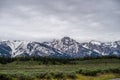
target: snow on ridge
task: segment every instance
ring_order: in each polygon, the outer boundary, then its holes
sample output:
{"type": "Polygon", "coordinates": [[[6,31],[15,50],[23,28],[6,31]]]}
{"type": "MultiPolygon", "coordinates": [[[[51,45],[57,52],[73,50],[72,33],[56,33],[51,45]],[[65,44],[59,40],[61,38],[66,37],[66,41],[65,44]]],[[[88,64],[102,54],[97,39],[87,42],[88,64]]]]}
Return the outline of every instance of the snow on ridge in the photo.
{"type": "Polygon", "coordinates": [[[93,40],[89,42],[93,44],[96,45],[101,45],[101,43],[102,42],[93,40]]]}

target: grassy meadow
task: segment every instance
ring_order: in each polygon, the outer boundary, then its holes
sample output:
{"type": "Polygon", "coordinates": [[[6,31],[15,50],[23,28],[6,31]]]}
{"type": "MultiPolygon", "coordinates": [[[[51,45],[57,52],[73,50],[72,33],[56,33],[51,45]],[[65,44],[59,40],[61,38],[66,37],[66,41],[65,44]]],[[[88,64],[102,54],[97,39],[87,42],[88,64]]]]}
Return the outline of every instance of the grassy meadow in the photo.
{"type": "Polygon", "coordinates": [[[108,58],[104,59],[73,59],[68,61],[70,62],[65,63],[64,60],[61,62],[58,61],[60,60],[46,60],[48,62],[44,64],[45,60],[42,61],[40,60],[36,60],[38,61],[31,59],[33,60],[28,60],[24,61],[20,60],[17,60],[4,64],[1,63],[0,66],[0,80],[107,80],[115,78],[120,78],[120,59],[118,58],[108,58]]]}

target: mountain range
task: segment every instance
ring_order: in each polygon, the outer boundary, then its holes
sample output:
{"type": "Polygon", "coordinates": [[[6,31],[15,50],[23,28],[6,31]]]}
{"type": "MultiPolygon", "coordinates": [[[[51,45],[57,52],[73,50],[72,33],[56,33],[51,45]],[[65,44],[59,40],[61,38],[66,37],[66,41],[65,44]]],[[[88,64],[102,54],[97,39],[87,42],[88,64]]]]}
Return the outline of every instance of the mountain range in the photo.
{"type": "Polygon", "coordinates": [[[3,57],[29,57],[33,56],[37,57],[41,56],[44,57],[44,56],[60,58],[60,57],[65,58],[71,58],[88,57],[92,57],[109,56],[116,56],[120,57],[120,41],[109,42],[105,42],[97,41],[93,40],[89,42],[82,42],[82,43],[75,41],[77,40],[72,39],[69,37],[63,37],[62,39],[58,40],[56,39],[50,42],[42,42],[28,41],[12,40],[13,41],[6,40],[8,41],[0,41],[0,56],[3,57]]]}

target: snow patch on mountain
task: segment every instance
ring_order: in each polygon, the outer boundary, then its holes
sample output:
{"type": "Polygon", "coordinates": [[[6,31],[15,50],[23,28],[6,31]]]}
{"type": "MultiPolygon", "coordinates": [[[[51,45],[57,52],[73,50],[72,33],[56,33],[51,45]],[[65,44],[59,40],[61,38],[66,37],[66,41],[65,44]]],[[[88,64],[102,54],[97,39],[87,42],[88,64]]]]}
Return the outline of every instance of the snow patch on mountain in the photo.
{"type": "Polygon", "coordinates": [[[93,40],[89,42],[92,44],[95,45],[101,45],[101,43],[102,42],[93,40]]]}

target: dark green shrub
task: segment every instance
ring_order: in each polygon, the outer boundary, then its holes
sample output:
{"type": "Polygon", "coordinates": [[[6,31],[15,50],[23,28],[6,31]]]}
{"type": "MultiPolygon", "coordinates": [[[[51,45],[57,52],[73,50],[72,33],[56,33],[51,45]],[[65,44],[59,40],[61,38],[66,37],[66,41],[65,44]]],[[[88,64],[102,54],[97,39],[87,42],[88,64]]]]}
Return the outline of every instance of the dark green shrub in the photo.
{"type": "Polygon", "coordinates": [[[116,68],[114,69],[109,69],[105,71],[107,72],[118,73],[120,73],[120,68],[116,68]]]}
{"type": "Polygon", "coordinates": [[[12,77],[10,75],[4,74],[0,74],[0,80],[12,80],[12,77]]]}
{"type": "Polygon", "coordinates": [[[40,79],[45,79],[45,78],[47,74],[48,73],[41,73],[35,76],[40,79]]]}
{"type": "Polygon", "coordinates": [[[58,73],[54,74],[54,77],[58,79],[61,79],[65,77],[65,74],[63,73],[58,73]]]}
{"type": "Polygon", "coordinates": [[[97,74],[103,72],[100,70],[86,70],[82,69],[84,70],[80,69],[82,70],[77,71],[77,73],[82,74],[88,76],[96,76],[97,74]]]}
{"type": "Polygon", "coordinates": [[[45,79],[49,79],[48,80],[52,78],[53,77],[49,72],[47,75],[46,73],[45,79]]]}
{"type": "Polygon", "coordinates": [[[76,73],[72,73],[67,75],[70,79],[76,79],[77,78],[76,73]]]}

